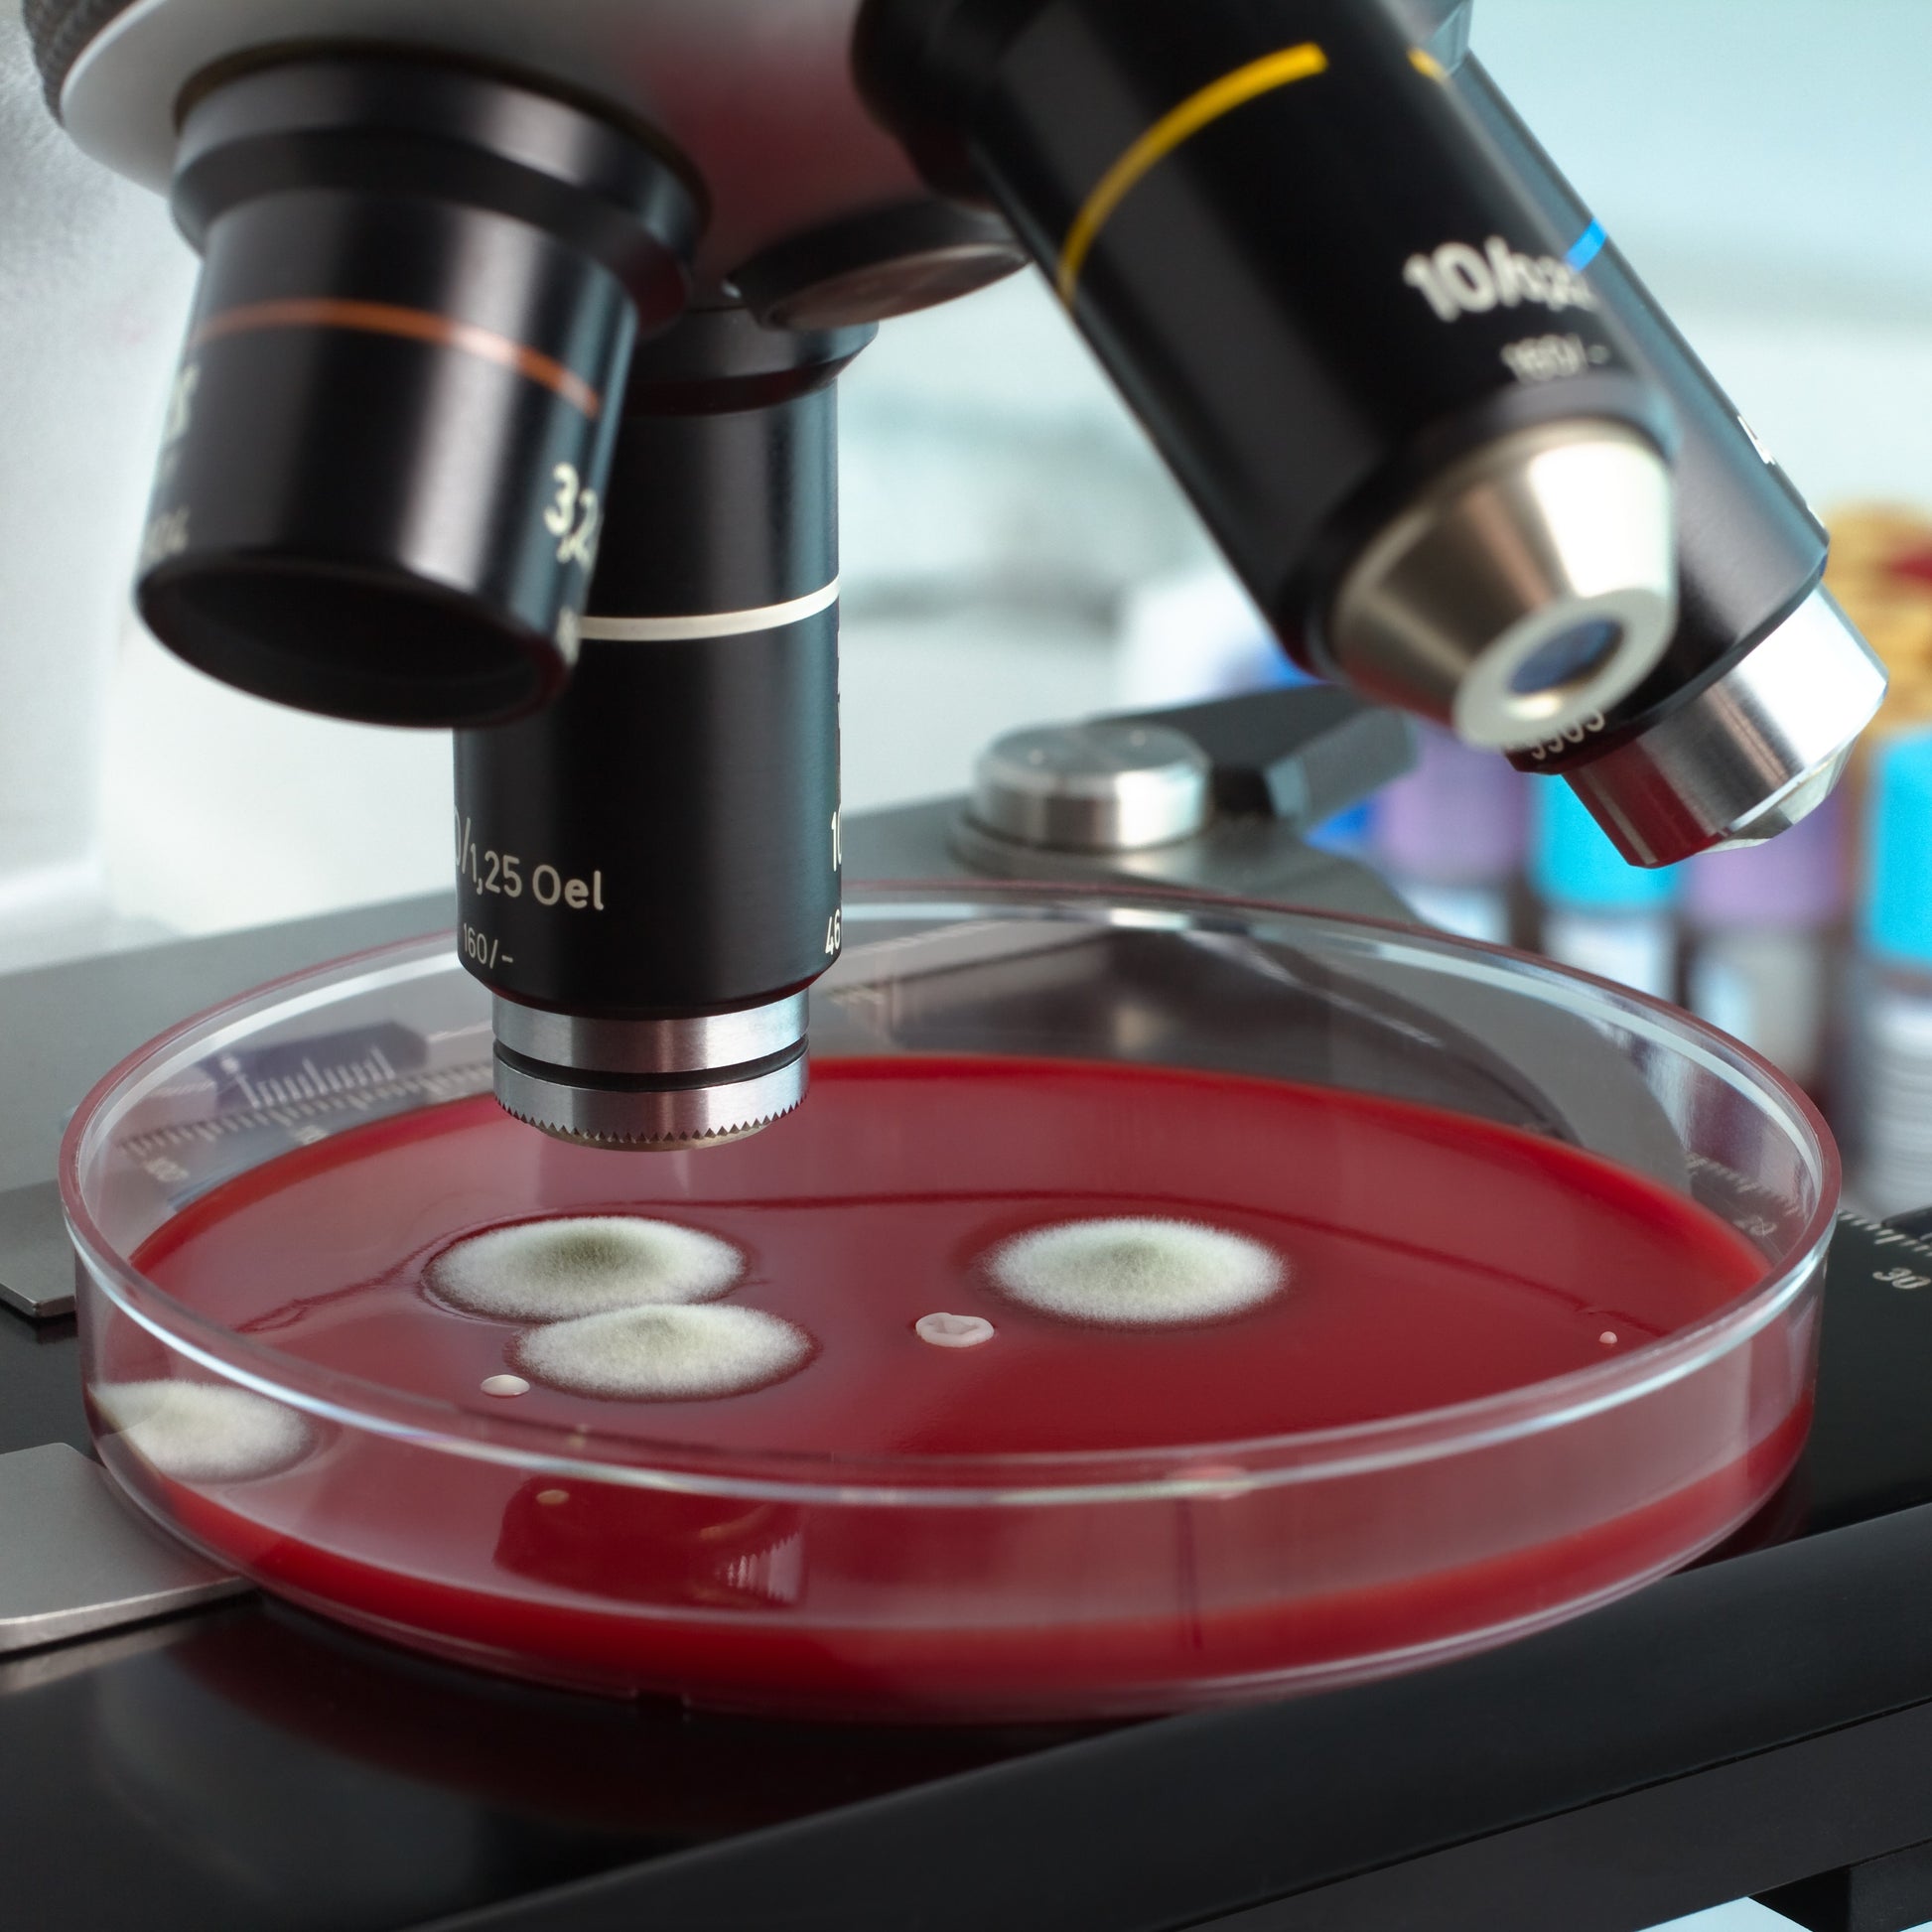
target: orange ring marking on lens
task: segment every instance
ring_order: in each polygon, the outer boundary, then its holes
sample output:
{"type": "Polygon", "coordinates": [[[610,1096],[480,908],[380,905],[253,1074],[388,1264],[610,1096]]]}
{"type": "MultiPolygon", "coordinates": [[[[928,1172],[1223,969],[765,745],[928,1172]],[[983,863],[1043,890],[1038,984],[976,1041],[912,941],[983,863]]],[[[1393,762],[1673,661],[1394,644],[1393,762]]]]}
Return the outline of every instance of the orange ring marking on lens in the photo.
{"type": "Polygon", "coordinates": [[[324,328],[382,335],[453,348],[496,363],[546,387],[594,421],[603,411],[600,393],[582,377],[552,356],[482,327],[431,312],[397,305],[341,298],[288,298],[243,305],[210,318],[191,337],[190,349],[235,335],[276,328],[324,328]]]}

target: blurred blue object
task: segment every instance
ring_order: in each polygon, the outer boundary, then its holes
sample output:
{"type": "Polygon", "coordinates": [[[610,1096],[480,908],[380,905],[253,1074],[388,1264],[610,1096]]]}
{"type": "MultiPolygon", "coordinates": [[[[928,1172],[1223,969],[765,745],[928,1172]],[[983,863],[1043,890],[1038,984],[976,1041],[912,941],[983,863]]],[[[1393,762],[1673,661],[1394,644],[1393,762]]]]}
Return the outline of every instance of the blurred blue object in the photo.
{"type": "Polygon", "coordinates": [[[1861,929],[1867,949],[1878,957],[1932,965],[1932,734],[1912,734],[1884,746],[1874,761],[1867,821],[1867,843],[1861,929]]]}
{"type": "Polygon", "coordinates": [[[1606,912],[1651,910],[1667,904],[1675,895],[1678,881],[1673,870],[1654,871],[1629,866],[1566,783],[1554,777],[1532,780],[1533,812],[1531,879],[1540,897],[1551,905],[1606,912]]]}
{"type": "Polygon", "coordinates": [[[1307,844],[1344,856],[1361,857],[1368,853],[1373,843],[1376,823],[1376,801],[1371,798],[1360,802],[1314,828],[1306,835],[1307,844]]]}

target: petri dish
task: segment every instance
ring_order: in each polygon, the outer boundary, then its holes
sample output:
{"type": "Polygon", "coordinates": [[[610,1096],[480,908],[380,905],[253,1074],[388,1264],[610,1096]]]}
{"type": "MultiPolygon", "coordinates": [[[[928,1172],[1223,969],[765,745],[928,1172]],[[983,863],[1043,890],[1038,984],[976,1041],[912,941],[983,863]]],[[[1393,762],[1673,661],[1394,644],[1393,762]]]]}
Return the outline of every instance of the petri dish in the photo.
{"type": "Polygon", "coordinates": [[[173,1533],[288,1598],[406,1646],[542,1682],[746,1711],[875,1721],[1103,1720],[1343,1683],[1455,1656],[1590,1609],[1698,1557],[1748,1519],[1791,1470],[1807,1430],[1838,1157],[1811,1104],[1763,1060],[1680,1011],[1522,955],[1394,925],[1220,898],[972,885],[863,888],[848,895],[845,954],[812,994],[813,1089],[798,1113],[745,1142],[671,1155],[622,1154],[550,1142],[490,1100],[488,999],[439,935],[298,975],[182,1025],[106,1076],[77,1111],[63,1150],[90,1415],[101,1459],[134,1501],[173,1533]]]}

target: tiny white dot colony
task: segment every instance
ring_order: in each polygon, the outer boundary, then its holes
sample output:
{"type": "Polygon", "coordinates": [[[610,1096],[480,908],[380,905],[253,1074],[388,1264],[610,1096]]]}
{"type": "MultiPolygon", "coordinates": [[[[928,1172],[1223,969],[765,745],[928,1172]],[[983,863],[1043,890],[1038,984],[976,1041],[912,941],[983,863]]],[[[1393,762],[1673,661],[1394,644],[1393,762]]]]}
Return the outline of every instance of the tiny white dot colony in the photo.
{"type": "Polygon", "coordinates": [[[510,1374],[493,1374],[483,1379],[481,1385],[482,1392],[492,1397],[505,1399],[518,1397],[528,1392],[530,1384],[524,1377],[510,1374]]]}
{"type": "Polygon", "coordinates": [[[1228,1231],[1196,1223],[1150,1217],[1121,1217],[1071,1221],[1041,1227],[1008,1240],[993,1251],[987,1264],[997,1286],[1012,1299],[1032,1309],[1081,1322],[1114,1326],[1148,1326],[1212,1320],[1252,1309],[1281,1291],[1288,1274],[1282,1259],[1260,1243],[1228,1231]]]}
{"type": "Polygon", "coordinates": [[[298,1412],[251,1392],[219,1384],[163,1379],[95,1386],[92,1399],[112,1432],[160,1473],[187,1483],[239,1480],[271,1473],[291,1465],[307,1451],[313,1439],[310,1427],[298,1412]]]}
{"type": "Polygon", "coordinates": [[[975,1347],[994,1338],[996,1330],[993,1323],[981,1316],[962,1316],[944,1312],[933,1312],[921,1317],[914,1325],[914,1330],[921,1340],[935,1346],[958,1349],[975,1347]]]}
{"type": "Polygon", "coordinates": [[[815,1346],[810,1336],[790,1322],[762,1311],[736,1306],[709,1305],[624,1309],[535,1328],[518,1339],[514,1353],[518,1367],[535,1380],[580,1394],[617,1399],[647,1400],[709,1399],[748,1392],[779,1381],[805,1365],[815,1346]]]}
{"type": "Polygon", "coordinates": [[[586,1216],[543,1220],[502,1227],[457,1243],[436,1258],[426,1273],[429,1285],[440,1299],[467,1312],[505,1319],[542,1321],[571,1319],[636,1307],[707,1302],[728,1292],[744,1272],[744,1257],[734,1245],[715,1236],[672,1223],[630,1216],[586,1216]]]}

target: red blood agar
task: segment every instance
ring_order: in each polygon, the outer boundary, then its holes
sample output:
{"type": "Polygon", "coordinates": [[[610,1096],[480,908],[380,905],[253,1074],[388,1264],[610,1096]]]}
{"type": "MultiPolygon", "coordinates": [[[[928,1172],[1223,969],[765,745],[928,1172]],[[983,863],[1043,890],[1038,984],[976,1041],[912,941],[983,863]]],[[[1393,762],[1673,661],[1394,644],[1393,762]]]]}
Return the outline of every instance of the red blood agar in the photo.
{"type": "MultiPolygon", "coordinates": [[[[742,1485],[630,1486],[589,1472],[481,1459],[326,1418],[305,1460],[250,1482],[177,1483],[107,1437],[102,1448],[126,1483],[189,1536],[274,1588],[384,1633],[502,1669],[594,1687],[842,1715],[1002,1717],[1155,1710],[1388,1668],[1526,1629],[1673,1566],[1730,1529],[1789,1468],[1808,1421],[1803,1373],[1767,1374],[1746,1343],[1720,1417],[1702,1387],[1559,1430],[1515,1430],[1449,1459],[1375,1457],[1315,1481],[1279,1479],[1286,1458],[1259,1442],[1418,1415],[1618,1363],[1733,1303],[1766,1272],[1758,1251],[1688,1195],[1542,1137],[1363,1094],[1166,1068],[969,1057],[824,1061],[801,1112],[745,1143],[688,1154],[624,1156],[556,1145],[479,1099],[435,1107],[287,1155],[208,1193],[159,1230],[134,1258],[145,1274],[205,1316],[291,1359],[448,1406],[453,1436],[480,1420],[545,1424],[585,1461],[745,1476],[742,1485]],[[425,1267],[456,1239],[539,1215],[645,1213],[726,1238],[748,1258],[728,1301],[784,1316],[818,1344],[806,1367],[765,1388],[714,1401],[621,1402],[534,1386],[510,1402],[483,1392],[528,1324],[454,1312],[423,1289],[425,1267]],[[1026,1229],[1107,1215],[1192,1220],[1267,1245],[1286,1262],[1286,1286],[1259,1308],[1190,1325],[1110,1327],[1049,1316],[1001,1294],[987,1255],[1026,1229]],[[993,1338],[971,1348],[928,1346],[916,1330],[935,1310],[992,1322],[993,1338]],[[1012,1502],[1000,1490],[1085,1483],[1083,1499],[1012,1502]]],[[[110,1336],[97,1382],[181,1373],[132,1325],[110,1336]]]]}

